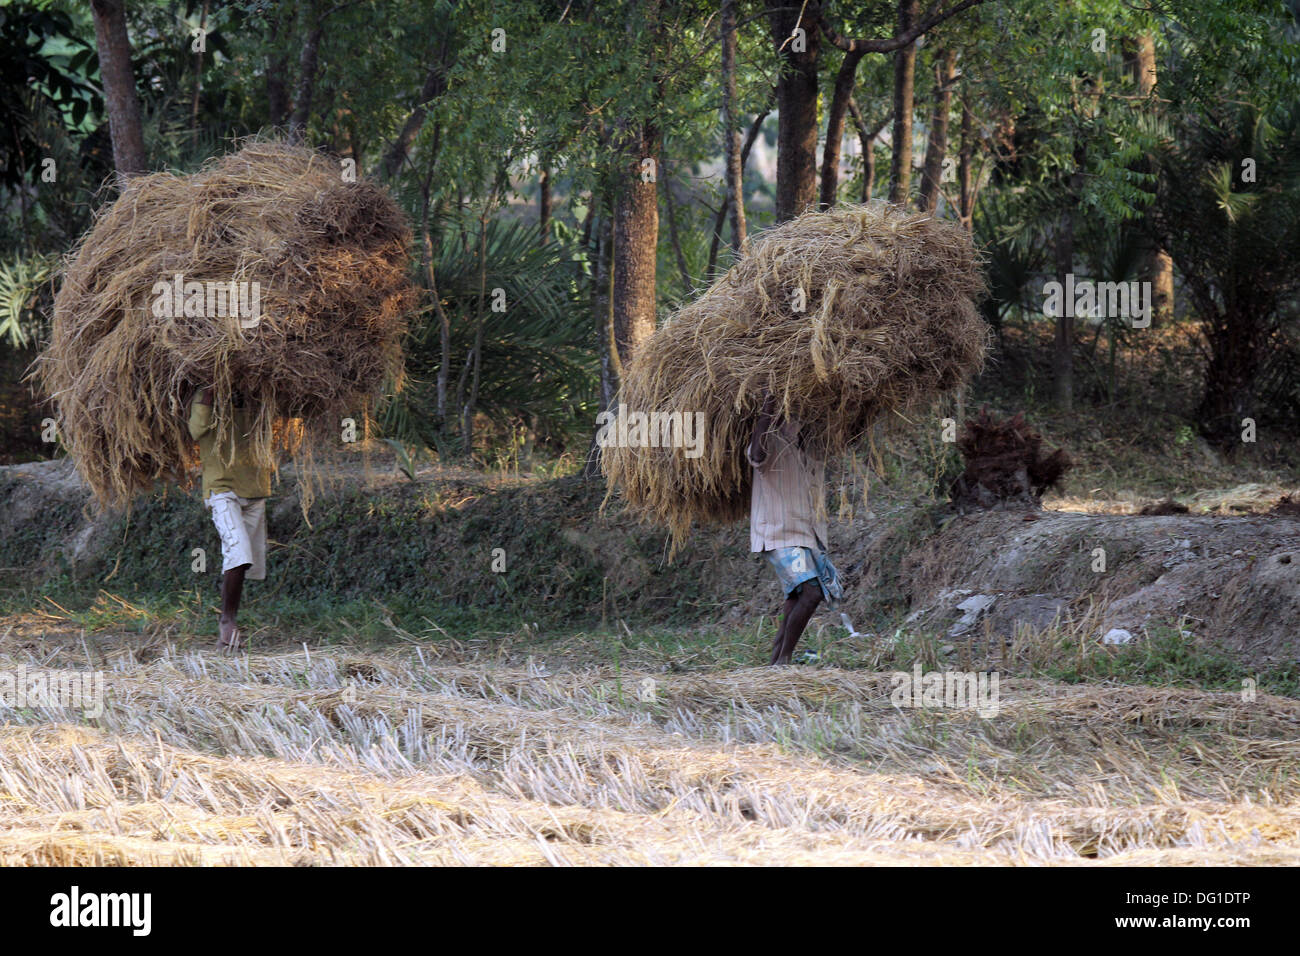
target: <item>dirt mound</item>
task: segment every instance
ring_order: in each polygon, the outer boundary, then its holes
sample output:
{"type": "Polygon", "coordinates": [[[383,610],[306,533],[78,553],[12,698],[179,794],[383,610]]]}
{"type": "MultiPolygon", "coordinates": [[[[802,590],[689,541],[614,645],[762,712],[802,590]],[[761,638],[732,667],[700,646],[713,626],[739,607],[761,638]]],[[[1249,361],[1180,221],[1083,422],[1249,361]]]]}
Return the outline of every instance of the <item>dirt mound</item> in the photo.
{"type": "Polygon", "coordinates": [[[1153,625],[1180,625],[1197,638],[1209,639],[1251,660],[1290,660],[1300,655],[1300,519],[1270,516],[1181,516],[1096,515],[1046,512],[1030,523],[1018,515],[996,512],[957,518],[906,556],[900,574],[913,603],[912,623],[947,628],[988,623],[991,630],[1008,634],[1016,625],[1047,626],[1053,617],[1076,621],[1097,607],[1098,630],[1123,627],[1138,635],[1153,625]]]}

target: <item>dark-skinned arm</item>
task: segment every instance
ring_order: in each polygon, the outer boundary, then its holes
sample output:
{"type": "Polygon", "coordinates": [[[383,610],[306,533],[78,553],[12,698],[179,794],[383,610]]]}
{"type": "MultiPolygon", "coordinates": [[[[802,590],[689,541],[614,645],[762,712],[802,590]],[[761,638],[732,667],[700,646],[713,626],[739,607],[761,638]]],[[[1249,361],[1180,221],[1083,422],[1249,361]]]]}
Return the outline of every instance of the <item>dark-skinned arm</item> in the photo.
{"type": "Polygon", "coordinates": [[[771,429],[773,421],[776,415],[776,398],[769,393],[765,393],[765,397],[756,422],[747,453],[750,464],[761,470],[767,461],[766,437],[771,429]]]}

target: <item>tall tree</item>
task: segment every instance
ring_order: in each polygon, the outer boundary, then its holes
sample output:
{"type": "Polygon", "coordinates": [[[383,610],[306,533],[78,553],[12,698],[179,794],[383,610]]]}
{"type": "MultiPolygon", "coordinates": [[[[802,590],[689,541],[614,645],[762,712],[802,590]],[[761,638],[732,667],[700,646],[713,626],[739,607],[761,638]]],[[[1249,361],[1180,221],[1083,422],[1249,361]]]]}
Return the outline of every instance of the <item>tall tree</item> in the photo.
{"type": "Polygon", "coordinates": [[[139,100],[136,93],[130,46],[122,0],[91,0],[93,16],[116,172],[120,181],[144,172],[147,168],[139,100]]]}
{"type": "Polygon", "coordinates": [[[552,194],[552,178],[549,166],[544,162],[539,173],[539,222],[540,242],[544,244],[549,240],[553,201],[552,194]]]}
{"type": "Polygon", "coordinates": [[[657,183],[659,159],[659,132],[651,120],[636,120],[622,132],[624,161],[619,171],[613,222],[613,318],[615,343],[621,363],[626,364],[640,344],[654,332],[656,321],[656,284],[658,225],[657,183]]]}
{"type": "Polygon", "coordinates": [[[265,87],[268,105],[268,120],[271,126],[279,128],[287,123],[291,107],[288,82],[289,57],[281,38],[282,31],[294,21],[293,12],[282,5],[275,5],[269,12],[269,41],[267,45],[265,75],[265,87]]]}
{"type": "MultiPolygon", "coordinates": [[[[1063,289],[1068,286],[1068,276],[1074,271],[1075,235],[1075,218],[1078,199],[1081,194],[1085,164],[1084,146],[1080,140],[1076,140],[1072,167],[1065,178],[1064,199],[1055,241],[1056,279],[1063,289]]],[[[1064,411],[1072,410],[1074,397],[1073,382],[1073,366],[1074,318],[1072,309],[1062,308],[1055,322],[1053,352],[1053,394],[1056,405],[1064,411]]]]}
{"type": "Polygon", "coordinates": [[[746,223],[744,205],[742,150],[741,136],[736,115],[736,79],[735,75],[736,39],[736,0],[722,0],[720,29],[722,45],[721,58],[723,97],[722,113],[726,163],[726,192],[731,208],[731,233],[733,250],[738,254],[746,243],[746,223]]]}
{"type": "Polygon", "coordinates": [[[948,147],[948,132],[953,86],[955,82],[957,51],[950,47],[936,53],[935,61],[935,85],[919,202],[920,208],[931,213],[935,211],[941,189],[942,175],[948,147]]]}
{"type": "Polygon", "coordinates": [[[821,208],[825,209],[835,204],[838,190],[838,181],[841,146],[844,133],[846,114],[849,110],[853,94],[854,81],[858,64],[866,53],[855,51],[844,54],[835,82],[824,147],[819,202],[821,208]]]}
{"type": "Polygon", "coordinates": [[[849,109],[858,133],[861,153],[863,157],[863,171],[860,196],[860,201],[866,204],[871,198],[874,190],[875,170],[875,159],[874,150],[875,140],[890,120],[888,113],[872,128],[868,129],[866,122],[855,100],[849,99],[849,109]]]}
{"type": "MultiPolygon", "coordinates": [[[[593,260],[592,313],[600,362],[600,411],[611,408],[621,383],[621,369],[616,348],[613,343],[612,288],[611,260],[612,256],[612,230],[610,216],[596,214],[597,197],[592,195],[590,215],[597,220],[592,231],[591,255],[593,260]]],[[[582,473],[585,479],[595,479],[600,473],[600,447],[596,441],[597,430],[593,430],[582,473]]]]}
{"type": "MultiPolygon", "coordinates": [[[[911,181],[913,110],[916,49],[915,40],[904,45],[895,53],[894,68],[892,153],[889,198],[891,203],[906,204],[909,197],[911,181]]],[[[900,37],[908,35],[915,23],[919,12],[919,0],[897,0],[897,32],[900,37]]]]}
{"type": "MultiPolygon", "coordinates": [[[[1169,253],[1157,243],[1148,242],[1143,251],[1142,278],[1151,283],[1153,319],[1163,324],[1172,318],[1174,302],[1173,261],[1169,253]]],[[[1134,80],[1138,96],[1150,104],[1154,103],[1157,80],[1157,69],[1154,37],[1151,32],[1143,32],[1137,39],[1125,44],[1125,59],[1134,80]]],[[[1144,157],[1138,168],[1149,169],[1154,165],[1149,157],[1144,157]]]]}
{"type": "MultiPolygon", "coordinates": [[[[652,108],[621,119],[616,137],[620,158],[617,173],[613,223],[613,318],[615,346],[621,363],[626,364],[640,344],[654,332],[656,321],[656,282],[658,235],[658,179],[660,163],[660,131],[654,116],[657,111],[652,108]]],[[[645,29],[654,37],[660,36],[659,0],[641,0],[633,5],[628,29],[645,29]]],[[[657,100],[663,92],[656,76],[652,94],[657,100]]]]}
{"type": "MultiPolygon", "coordinates": [[[[710,248],[705,274],[710,277],[714,275],[718,259],[719,245],[723,228],[731,203],[731,195],[724,193],[723,200],[718,209],[712,226],[710,248]]],[[[753,146],[758,137],[763,124],[770,112],[770,105],[756,115],[751,123],[740,152],[740,165],[742,174],[753,146]]]]}
{"type": "MultiPolygon", "coordinates": [[[[847,55],[836,78],[835,91],[828,117],[827,149],[831,155],[824,154],[821,197],[823,205],[832,204],[837,187],[840,136],[831,136],[830,131],[838,131],[841,136],[845,125],[844,114],[848,109],[855,82],[855,73],[862,54],[896,52],[908,47],[928,31],[965,10],[980,4],[985,0],[962,0],[944,9],[941,0],[928,7],[923,16],[913,13],[911,25],[906,31],[895,28],[893,36],[877,38],[847,38],[835,28],[830,18],[817,7],[818,23],[827,40],[847,55]],[[828,171],[833,181],[828,186],[825,175],[828,171]],[[848,95],[840,96],[840,90],[846,91],[848,95]]],[[[908,128],[911,123],[909,110],[908,128]]]]}
{"type": "Polygon", "coordinates": [[[300,10],[300,27],[303,39],[299,53],[298,78],[293,107],[288,123],[288,132],[291,140],[300,141],[304,138],[306,125],[310,117],[317,77],[320,48],[324,33],[325,21],[331,11],[321,12],[319,0],[303,0],[300,10]]]}
{"type": "Polygon", "coordinates": [[[977,185],[974,180],[973,162],[975,150],[974,116],[965,91],[962,97],[959,156],[958,161],[959,195],[959,219],[969,232],[973,230],[973,215],[977,185]]]}
{"type": "Polygon", "coordinates": [[[413,142],[425,123],[432,103],[445,93],[447,88],[447,73],[452,64],[454,31],[448,29],[441,35],[431,51],[431,64],[428,68],[416,101],[403,125],[385,151],[381,164],[381,173],[386,179],[395,176],[406,158],[413,142]]]}
{"type": "Polygon", "coordinates": [[[778,223],[795,217],[817,199],[816,169],[819,30],[819,14],[816,4],[794,5],[787,0],[766,0],[771,36],[778,55],[780,70],[777,86],[778,135],[777,176],[775,204],[775,218],[778,223]]]}

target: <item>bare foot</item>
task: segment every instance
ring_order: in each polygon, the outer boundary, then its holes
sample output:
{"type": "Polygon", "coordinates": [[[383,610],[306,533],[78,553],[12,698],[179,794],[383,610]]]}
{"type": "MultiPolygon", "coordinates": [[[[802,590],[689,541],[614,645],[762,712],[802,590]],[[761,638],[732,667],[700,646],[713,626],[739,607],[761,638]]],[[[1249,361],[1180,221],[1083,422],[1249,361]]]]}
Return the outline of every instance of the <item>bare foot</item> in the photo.
{"type": "Polygon", "coordinates": [[[243,641],[241,632],[236,625],[222,622],[219,627],[219,634],[218,649],[221,653],[228,654],[237,653],[243,649],[243,641]]]}

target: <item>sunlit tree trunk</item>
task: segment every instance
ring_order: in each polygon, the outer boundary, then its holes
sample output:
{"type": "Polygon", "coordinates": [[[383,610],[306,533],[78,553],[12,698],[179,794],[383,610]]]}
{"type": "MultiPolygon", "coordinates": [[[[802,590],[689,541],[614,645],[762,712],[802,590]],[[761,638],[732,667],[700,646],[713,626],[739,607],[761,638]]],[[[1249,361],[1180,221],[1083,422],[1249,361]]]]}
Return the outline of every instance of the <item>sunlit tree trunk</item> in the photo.
{"type": "Polygon", "coordinates": [[[919,205],[921,209],[932,213],[936,210],[941,188],[942,174],[948,146],[948,132],[953,86],[956,70],[956,50],[947,49],[938,53],[935,71],[936,84],[921,186],[919,205]]]}
{"type": "MultiPolygon", "coordinates": [[[[909,200],[912,160],[912,135],[916,46],[913,41],[895,52],[894,73],[894,119],[889,200],[894,203],[904,204],[909,200]]],[[[919,0],[899,0],[897,8],[898,15],[897,34],[904,34],[913,26],[918,15],[919,0]]]]}
{"type": "Polygon", "coordinates": [[[636,125],[625,139],[624,161],[616,196],[613,223],[613,315],[615,343],[620,361],[626,365],[638,347],[654,332],[656,313],[656,279],[658,232],[657,174],[659,163],[658,131],[647,121],[636,125]]]}
{"type": "Polygon", "coordinates": [[[742,152],[742,139],[736,115],[736,100],[737,96],[735,72],[736,28],[735,16],[736,0],[723,0],[721,12],[723,99],[722,113],[726,160],[726,192],[731,208],[731,236],[733,249],[739,254],[746,241],[746,222],[744,204],[742,152]]]}
{"type": "MultiPolygon", "coordinates": [[[[1142,279],[1151,283],[1152,299],[1152,317],[1154,322],[1167,322],[1172,319],[1174,302],[1173,271],[1173,262],[1169,252],[1152,243],[1144,252],[1141,273],[1142,279]]],[[[1154,95],[1158,76],[1153,35],[1149,33],[1140,36],[1136,41],[1126,44],[1125,59],[1133,75],[1139,96],[1150,98],[1154,95]]],[[[1146,162],[1142,167],[1148,170],[1154,168],[1154,163],[1146,162]]]]}

